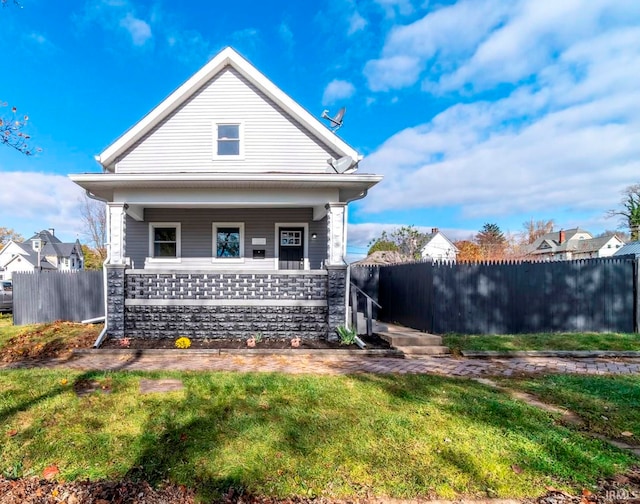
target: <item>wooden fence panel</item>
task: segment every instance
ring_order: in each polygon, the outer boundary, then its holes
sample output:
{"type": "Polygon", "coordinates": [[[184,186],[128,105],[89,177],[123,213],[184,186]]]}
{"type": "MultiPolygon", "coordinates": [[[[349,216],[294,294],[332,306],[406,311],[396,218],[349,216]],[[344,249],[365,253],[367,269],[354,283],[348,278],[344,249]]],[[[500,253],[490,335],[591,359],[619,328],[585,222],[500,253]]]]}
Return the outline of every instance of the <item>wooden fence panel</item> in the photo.
{"type": "MultiPolygon", "coordinates": [[[[638,265],[633,257],[550,262],[452,264],[426,262],[379,267],[378,299],[382,307],[380,314],[381,320],[398,323],[421,330],[439,333],[453,332],[483,334],[505,334],[566,331],[633,332],[636,328],[638,305],[636,279],[638,265]]],[[[368,288],[374,290],[375,274],[367,272],[368,288]]]]}
{"type": "Polygon", "coordinates": [[[103,273],[99,271],[79,271],[77,272],[53,272],[13,273],[13,320],[15,325],[49,322],[58,320],[77,321],[104,316],[104,300],[103,273]]]}

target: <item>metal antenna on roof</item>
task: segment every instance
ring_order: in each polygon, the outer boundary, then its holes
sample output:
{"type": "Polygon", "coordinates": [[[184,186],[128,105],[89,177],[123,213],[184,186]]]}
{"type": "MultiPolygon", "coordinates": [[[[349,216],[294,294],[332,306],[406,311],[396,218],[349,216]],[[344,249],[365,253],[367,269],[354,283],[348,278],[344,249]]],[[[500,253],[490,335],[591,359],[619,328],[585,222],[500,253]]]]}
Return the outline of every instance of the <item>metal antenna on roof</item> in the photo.
{"type": "Polygon", "coordinates": [[[331,117],[328,110],[323,110],[321,117],[329,121],[330,123],[330,127],[334,133],[343,125],[343,118],[346,111],[346,107],[341,107],[335,116],[331,117]]]}

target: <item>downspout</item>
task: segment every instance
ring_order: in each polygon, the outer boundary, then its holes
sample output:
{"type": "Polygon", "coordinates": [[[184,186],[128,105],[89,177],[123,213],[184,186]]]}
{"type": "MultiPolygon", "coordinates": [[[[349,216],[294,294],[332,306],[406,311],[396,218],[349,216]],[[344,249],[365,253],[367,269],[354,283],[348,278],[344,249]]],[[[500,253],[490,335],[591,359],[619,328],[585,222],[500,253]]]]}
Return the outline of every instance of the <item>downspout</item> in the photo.
{"type": "MultiPolygon", "coordinates": [[[[349,319],[348,315],[349,307],[349,296],[351,281],[351,277],[350,266],[348,263],[347,266],[346,291],[345,294],[345,327],[349,327],[349,319]]],[[[368,193],[368,189],[364,189],[364,191],[359,195],[352,198],[346,200],[345,202],[347,206],[344,209],[348,211],[348,204],[354,201],[362,199],[366,197],[368,193]]],[[[345,245],[345,259],[346,257],[346,250],[347,242],[346,238],[347,234],[347,226],[345,226],[344,232],[344,236],[343,241],[345,245]]],[[[357,312],[357,307],[355,307],[355,308],[357,312]]],[[[357,326],[355,329],[357,330],[357,326]]]]}
{"type": "MultiPolygon", "coordinates": [[[[110,261],[110,247],[107,243],[107,256],[103,264],[103,277],[104,299],[104,307],[105,319],[103,328],[93,345],[94,348],[99,348],[107,334],[108,326],[108,319],[107,314],[108,306],[107,295],[108,291],[107,284],[107,270],[106,266],[110,261]]],[[[108,204],[107,200],[94,195],[87,189],[86,194],[88,198],[108,204]]],[[[110,229],[110,213],[107,207],[106,214],[106,223],[107,233],[110,229]]]]}

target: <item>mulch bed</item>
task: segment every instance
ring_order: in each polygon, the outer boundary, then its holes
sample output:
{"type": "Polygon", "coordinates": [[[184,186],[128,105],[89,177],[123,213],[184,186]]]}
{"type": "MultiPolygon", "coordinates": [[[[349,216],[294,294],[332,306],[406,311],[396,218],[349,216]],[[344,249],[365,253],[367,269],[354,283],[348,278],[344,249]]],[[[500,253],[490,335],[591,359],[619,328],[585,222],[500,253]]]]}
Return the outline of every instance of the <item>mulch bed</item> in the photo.
{"type": "MultiPolygon", "coordinates": [[[[126,338],[127,345],[123,346],[122,340],[108,338],[102,343],[102,348],[119,349],[125,348],[134,349],[175,349],[175,339],[164,338],[156,339],[126,338]]],[[[246,340],[236,339],[191,339],[191,349],[248,349],[246,340]]],[[[342,345],[338,342],[328,342],[324,340],[307,340],[301,339],[300,345],[297,349],[305,350],[314,349],[358,349],[358,345],[342,345]]],[[[291,349],[291,339],[278,339],[265,337],[255,345],[254,349],[291,349]]],[[[371,336],[361,336],[368,349],[389,349],[391,345],[376,335],[371,336]]]]}
{"type": "MultiPolygon", "coordinates": [[[[146,481],[136,482],[126,480],[118,482],[107,482],[103,481],[57,482],[34,478],[11,480],[0,477],[0,504],[56,504],[60,503],[75,504],[195,504],[195,492],[182,486],[167,485],[154,489],[146,481]]],[[[534,499],[523,499],[523,503],[550,504],[608,504],[616,502],[624,502],[628,504],[640,504],[640,468],[635,468],[626,474],[600,480],[596,488],[589,491],[584,489],[579,495],[571,495],[548,487],[546,495],[534,499]]],[[[224,504],[304,504],[359,503],[363,504],[384,502],[384,499],[357,499],[342,501],[323,498],[309,499],[305,498],[281,499],[241,494],[230,490],[228,494],[217,501],[224,504]]]]}

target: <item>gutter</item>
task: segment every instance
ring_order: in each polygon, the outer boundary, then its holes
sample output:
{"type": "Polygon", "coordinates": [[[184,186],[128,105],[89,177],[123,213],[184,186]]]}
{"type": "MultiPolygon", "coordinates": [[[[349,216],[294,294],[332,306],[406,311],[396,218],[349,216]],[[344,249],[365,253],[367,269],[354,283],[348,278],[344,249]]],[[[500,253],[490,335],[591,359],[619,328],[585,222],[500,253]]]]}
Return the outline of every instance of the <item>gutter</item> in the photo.
{"type": "MultiPolygon", "coordinates": [[[[348,316],[349,312],[349,294],[351,282],[351,266],[347,263],[347,274],[345,291],[345,327],[350,327],[350,321],[348,316]]],[[[352,202],[362,199],[366,197],[368,193],[368,189],[364,189],[361,194],[352,198],[346,200],[345,202],[347,205],[352,202]]],[[[344,232],[345,254],[346,258],[347,230],[347,226],[345,226],[344,232]]],[[[353,308],[357,311],[357,306],[353,308]]],[[[355,329],[357,330],[357,326],[355,329]]]]}
{"type": "MultiPolygon", "coordinates": [[[[107,285],[107,270],[106,266],[110,261],[110,248],[107,243],[107,256],[103,264],[103,278],[104,300],[104,326],[93,345],[94,348],[99,348],[107,334],[108,326],[108,319],[107,315],[108,311],[108,307],[107,296],[108,292],[107,285]]],[[[108,201],[93,194],[88,190],[86,190],[86,196],[94,200],[102,202],[107,205],[108,201]]],[[[108,231],[110,228],[110,214],[107,207],[106,216],[106,227],[108,231]]]]}

